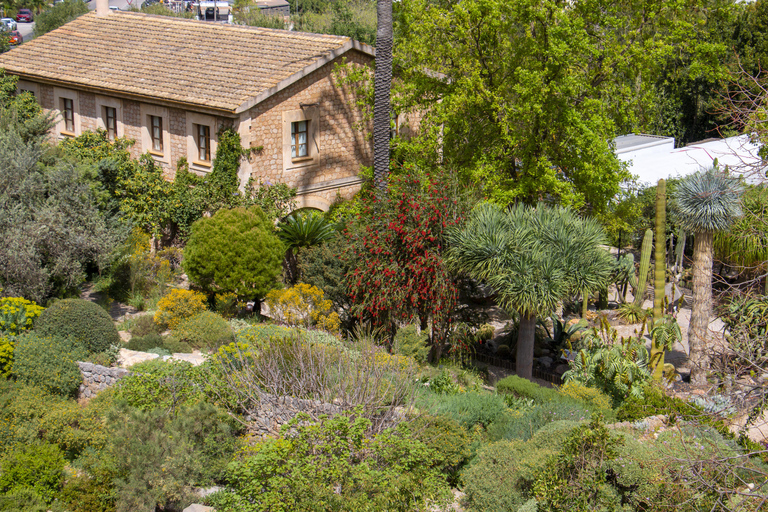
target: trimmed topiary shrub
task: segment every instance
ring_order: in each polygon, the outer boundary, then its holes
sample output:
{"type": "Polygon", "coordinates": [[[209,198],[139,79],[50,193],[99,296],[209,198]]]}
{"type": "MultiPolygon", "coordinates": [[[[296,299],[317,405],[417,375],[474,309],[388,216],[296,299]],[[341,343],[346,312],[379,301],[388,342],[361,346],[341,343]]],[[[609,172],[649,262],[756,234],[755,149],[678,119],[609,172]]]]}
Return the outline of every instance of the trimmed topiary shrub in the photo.
{"type": "Polygon", "coordinates": [[[158,301],[158,309],[154,316],[154,321],[158,324],[168,326],[168,328],[173,329],[182,321],[206,310],[206,297],[203,293],[182,289],[175,289],[158,301]]]}
{"type": "Polygon", "coordinates": [[[36,333],[29,333],[18,336],[14,357],[14,362],[12,372],[19,381],[39,387],[51,393],[66,396],[74,397],[77,393],[82,380],[81,374],[76,361],[84,359],[87,353],[74,339],[40,335],[36,333]]]}
{"type": "Polygon", "coordinates": [[[146,352],[147,351],[154,348],[163,346],[164,342],[163,338],[158,334],[153,333],[133,338],[127,343],[126,347],[130,350],[146,352]]]}
{"type": "Polygon", "coordinates": [[[142,315],[134,319],[134,323],[130,330],[131,335],[134,337],[142,337],[151,334],[159,334],[162,330],[161,326],[156,323],[152,315],[142,315]]]}
{"type": "Polygon", "coordinates": [[[224,344],[230,343],[234,341],[234,334],[233,330],[229,324],[224,318],[217,314],[209,311],[205,311],[179,323],[172,334],[180,341],[186,342],[190,346],[196,348],[203,348],[216,349],[224,344]]]}
{"type": "Polygon", "coordinates": [[[120,338],[117,330],[109,314],[96,304],[92,302],[80,299],[66,299],[57,302],[43,311],[35,324],[35,331],[44,336],[71,337],[82,347],[89,352],[94,353],[104,352],[112,346],[120,344],[120,338]]]}
{"type": "Polygon", "coordinates": [[[55,499],[63,484],[65,460],[61,451],[57,446],[46,443],[35,443],[30,445],[22,446],[6,455],[0,462],[0,493],[9,493],[26,490],[32,491],[47,503],[51,503],[55,499]]]}

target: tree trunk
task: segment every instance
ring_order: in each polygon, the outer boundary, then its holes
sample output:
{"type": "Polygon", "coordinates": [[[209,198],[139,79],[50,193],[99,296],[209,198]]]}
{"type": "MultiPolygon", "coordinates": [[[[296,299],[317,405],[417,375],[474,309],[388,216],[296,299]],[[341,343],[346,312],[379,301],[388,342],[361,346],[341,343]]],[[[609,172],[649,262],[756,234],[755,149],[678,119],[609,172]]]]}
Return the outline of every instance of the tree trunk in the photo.
{"type": "Polygon", "coordinates": [[[712,279],[712,270],[713,232],[696,232],[694,240],[692,269],[693,267],[693,300],[689,330],[689,361],[691,365],[691,383],[698,386],[707,385],[706,375],[709,368],[709,358],[707,342],[708,338],[708,327],[711,315],[712,301],[711,283],[712,279]]]}
{"type": "Polygon", "coordinates": [[[516,364],[516,372],[519,377],[532,380],[532,371],[534,351],[535,335],[536,319],[536,315],[521,315],[518,334],[516,364]]]}
{"type": "Polygon", "coordinates": [[[390,159],[390,148],[389,144],[391,119],[390,106],[390,94],[392,71],[393,29],[392,12],[392,0],[377,0],[377,27],[374,90],[374,114],[373,133],[374,155],[374,183],[378,198],[381,198],[386,190],[390,159]]]}

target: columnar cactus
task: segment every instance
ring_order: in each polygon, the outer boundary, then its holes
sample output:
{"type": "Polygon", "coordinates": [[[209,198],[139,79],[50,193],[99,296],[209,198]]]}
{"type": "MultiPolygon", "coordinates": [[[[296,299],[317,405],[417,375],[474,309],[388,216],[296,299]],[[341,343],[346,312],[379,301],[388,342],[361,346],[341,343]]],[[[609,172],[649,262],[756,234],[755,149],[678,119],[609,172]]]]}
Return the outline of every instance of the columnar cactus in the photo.
{"type": "Polygon", "coordinates": [[[650,265],[650,260],[652,248],[653,236],[653,232],[651,229],[647,229],[645,233],[642,246],[639,273],[635,289],[635,304],[642,305],[643,299],[647,285],[648,273],[650,265]]]}
{"type": "MultiPolygon", "coordinates": [[[[666,267],[666,184],[664,179],[660,179],[657,186],[656,211],[655,227],[656,229],[655,252],[654,298],[653,317],[655,322],[659,322],[663,315],[663,305],[665,293],[666,267]]],[[[651,347],[651,355],[652,373],[655,380],[660,381],[663,376],[664,354],[664,347],[659,345],[654,341],[651,347]]]]}

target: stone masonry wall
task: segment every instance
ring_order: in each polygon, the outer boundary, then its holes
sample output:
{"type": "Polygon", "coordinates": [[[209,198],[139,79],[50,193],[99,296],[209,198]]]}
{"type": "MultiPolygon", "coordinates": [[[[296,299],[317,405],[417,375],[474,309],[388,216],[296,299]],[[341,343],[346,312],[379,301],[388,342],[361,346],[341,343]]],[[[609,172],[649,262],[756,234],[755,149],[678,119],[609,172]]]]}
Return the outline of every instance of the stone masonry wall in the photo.
{"type": "Polygon", "coordinates": [[[268,436],[278,435],[282,425],[286,424],[299,413],[304,412],[315,418],[322,414],[333,415],[343,412],[343,408],[333,404],[324,403],[320,401],[302,399],[286,396],[262,395],[260,403],[250,416],[246,416],[246,421],[251,422],[251,427],[257,435],[268,436]]]}
{"type": "Polygon", "coordinates": [[[80,385],[79,398],[92,398],[101,391],[115,384],[117,381],[131,373],[127,370],[122,368],[110,368],[86,362],[77,362],[84,382],[80,385]]]}
{"type": "MultiPolygon", "coordinates": [[[[341,85],[333,73],[335,65],[343,61],[339,58],[325,65],[250,110],[251,121],[248,140],[242,140],[245,147],[264,147],[250,157],[251,177],[258,181],[281,182],[293,187],[302,188],[337,179],[357,177],[362,165],[372,165],[372,145],[370,125],[361,128],[362,114],[356,103],[355,92],[352,87],[341,85]],[[283,112],[303,109],[301,104],[315,106],[318,111],[316,134],[319,158],[316,165],[301,167],[287,171],[283,169],[283,112]]],[[[371,59],[356,52],[348,52],[344,57],[349,64],[368,65],[371,59]]],[[[323,192],[322,197],[335,198],[336,190],[323,192]]]]}
{"type": "Polygon", "coordinates": [[[133,101],[123,100],[123,116],[124,134],[126,138],[136,141],[134,145],[129,148],[130,153],[132,158],[136,159],[142,154],[141,143],[141,116],[140,103],[133,101]]]}
{"type": "Polygon", "coordinates": [[[95,131],[97,128],[97,123],[96,102],[95,95],[91,93],[80,92],[78,97],[79,101],[79,105],[81,122],[81,131],[95,131]]]}

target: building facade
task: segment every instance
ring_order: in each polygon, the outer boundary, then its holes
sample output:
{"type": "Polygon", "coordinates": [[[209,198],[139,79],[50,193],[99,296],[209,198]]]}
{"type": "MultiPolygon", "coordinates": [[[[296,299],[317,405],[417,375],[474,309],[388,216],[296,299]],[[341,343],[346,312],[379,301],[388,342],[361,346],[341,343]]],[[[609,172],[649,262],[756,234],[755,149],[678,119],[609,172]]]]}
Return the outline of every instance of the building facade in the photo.
{"type": "Polygon", "coordinates": [[[372,163],[371,128],[356,105],[354,89],[341,84],[334,70],[342,61],[354,66],[370,66],[374,56],[373,49],[348,38],[259,28],[223,25],[137,13],[107,11],[86,14],[60,28],[0,56],[0,67],[19,77],[18,89],[33,92],[45,110],[54,112],[58,119],[53,135],[58,138],[75,137],[89,130],[104,129],[110,138],[125,137],[136,141],[131,150],[134,157],[147,153],[162,167],[167,178],[173,180],[179,162],[185,157],[191,170],[199,174],[211,172],[221,128],[236,129],[249,155],[242,162],[239,175],[242,187],[251,179],[266,185],[281,182],[297,189],[298,206],[327,209],[337,196],[349,199],[360,187],[359,169],[372,163]],[[135,40],[138,34],[149,34],[149,40],[135,40]]]}

